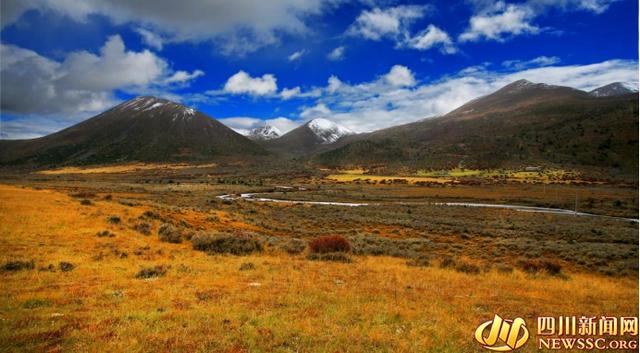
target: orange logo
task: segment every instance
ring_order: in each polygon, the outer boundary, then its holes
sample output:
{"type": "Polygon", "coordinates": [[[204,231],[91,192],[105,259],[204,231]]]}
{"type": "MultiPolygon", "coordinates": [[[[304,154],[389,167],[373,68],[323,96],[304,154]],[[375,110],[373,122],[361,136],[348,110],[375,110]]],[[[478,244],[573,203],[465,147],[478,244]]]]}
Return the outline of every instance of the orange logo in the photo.
{"type": "Polygon", "coordinates": [[[526,343],[529,337],[529,332],[523,319],[519,318],[512,320],[505,320],[496,314],[493,319],[482,324],[475,330],[475,339],[485,348],[492,351],[505,352],[511,351],[521,347],[526,343]],[[485,332],[489,327],[488,336],[485,337],[485,332]]]}

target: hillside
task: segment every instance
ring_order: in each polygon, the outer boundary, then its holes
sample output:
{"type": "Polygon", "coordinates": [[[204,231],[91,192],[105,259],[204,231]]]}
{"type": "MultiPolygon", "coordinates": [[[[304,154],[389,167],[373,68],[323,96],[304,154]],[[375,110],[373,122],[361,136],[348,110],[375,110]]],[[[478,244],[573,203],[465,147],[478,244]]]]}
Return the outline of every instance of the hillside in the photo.
{"type": "Polygon", "coordinates": [[[345,167],[381,165],[391,168],[430,169],[451,168],[461,166],[468,168],[519,168],[536,165],[594,171],[599,170],[615,171],[625,175],[637,175],[638,159],[638,98],[636,94],[599,98],[592,97],[588,93],[570,88],[533,83],[526,81],[517,81],[489,95],[470,102],[443,116],[352,137],[345,139],[341,146],[313,157],[312,161],[318,165],[330,167],[345,167]]]}
{"type": "Polygon", "coordinates": [[[12,165],[19,164],[87,164],[132,161],[158,162],[171,161],[202,161],[225,157],[237,157],[241,158],[268,154],[263,148],[213,119],[191,108],[166,100],[153,97],[138,97],[73,126],[50,135],[30,140],[0,140],[0,163],[12,165]]]}

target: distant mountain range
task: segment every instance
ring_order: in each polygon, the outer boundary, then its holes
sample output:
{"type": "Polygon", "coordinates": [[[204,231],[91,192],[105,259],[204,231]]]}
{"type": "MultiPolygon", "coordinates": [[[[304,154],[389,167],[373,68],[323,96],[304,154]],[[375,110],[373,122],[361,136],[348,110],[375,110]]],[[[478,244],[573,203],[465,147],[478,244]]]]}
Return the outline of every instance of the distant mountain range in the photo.
{"type": "Polygon", "coordinates": [[[273,126],[264,124],[263,126],[251,130],[247,137],[252,140],[257,141],[270,140],[278,138],[282,135],[282,132],[277,128],[273,126]]]}
{"type": "Polygon", "coordinates": [[[248,136],[242,136],[215,120],[193,109],[167,100],[151,97],[138,97],[71,127],[45,137],[28,140],[0,140],[0,164],[9,165],[25,164],[44,165],[109,163],[129,161],[207,161],[223,159],[248,161],[257,158],[294,158],[323,167],[383,167],[393,169],[437,169],[463,166],[470,168],[515,168],[531,165],[539,165],[579,169],[615,171],[619,173],[637,175],[638,161],[638,92],[623,83],[613,83],[588,92],[567,87],[548,85],[521,80],[510,84],[491,94],[471,101],[445,115],[372,132],[360,134],[326,119],[314,119],[284,134],[273,126],[265,125],[251,131],[248,136]]]}
{"type": "Polygon", "coordinates": [[[355,135],[355,132],[347,128],[325,119],[318,118],[310,121],[302,125],[275,139],[263,140],[260,144],[271,152],[286,156],[300,156],[325,149],[329,148],[334,143],[347,136],[355,135]]]}

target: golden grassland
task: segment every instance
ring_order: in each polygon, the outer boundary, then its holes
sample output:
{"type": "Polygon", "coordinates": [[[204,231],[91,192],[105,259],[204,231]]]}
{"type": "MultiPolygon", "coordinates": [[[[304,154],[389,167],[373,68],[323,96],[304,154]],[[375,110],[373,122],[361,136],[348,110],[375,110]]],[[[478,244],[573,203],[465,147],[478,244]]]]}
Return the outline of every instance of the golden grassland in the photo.
{"type": "Polygon", "coordinates": [[[73,167],[66,167],[54,169],[38,171],[37,174],[50,175],[79,174],[97,174],[120,173],[131,173],[148,170],[177,170],[189,168],[209,168],[217,166],[213,163],[196,165],[190,164],[165,164],[143,163],[132,163],[130,164],[123,164],[103,166],[73,167]]]}
{"type": "MultiPolygon", "coordinates": [[[[161,243],[155,235],[145,236],[130,229],[130,222],[150,208],[143,205],[127,206],[101,198],[88,205],[81,205],[78,199],[59,192],[0,185],[0,261],[35,259],[36,269],[0,274],[0,351],[26,352],[473,352],[482,350],[472,337],[476,326],[497,313],[504,317],[523,317],[535,332],[535,316],[584,315],[634,316],[638,309],[638,283],[635,277],[611,278],[581,273],[569,273],[567,278],[525,275],[517,270],[510,274],[491,272],[472,275],[434,267],[420,268],[406,266],[405,260],[387,257],[356,257],[352,264],[307,261],[302,255],[295,256],[269,251],[262,255],[240,256],[213,256],[191,250],[189,243],[175,244],[161,243]],[[165,277],[143,280],[134,277],[139,268],[156,265],[171,266],[165,277]],[[62,261],[74,263],[75,269],[69,272],[37,270],[62,261]],[[118,215],[123,221],[115,225],[106,222],[109,215],[118,215]],[[99,238],[95,234],[107,228],[116,236],[99,238]],[[255,264],[255,270],[238,271],[242,263],[255,264]]],[[[253,227],[224,212],[214,212],[221,222],[213,223],[203,221],[213,213],[204,214],[193,210],[181,210],[167,216],[185,220],[204,229],[253,227]]],[[[534,342],[529,342],[520,352],[537,352],[534,342]]],[[[154,222],[152,235],[159,225],[154,222]]]]}
{"type": "Polygon", "coordinates": [[[402,180],[410,184],[423,183],[433,183],[437,184],[454,183],[458,183],[460,178],[474,178],[490,180],[499,180],[511,182],[534,183],[584,183],[585,181],[580,179],[579,173],[570,171],[552,169],[552,170],[531,171],[515,170],[490,170],[468,169],[457,168],[449,170],[418,170],[414,175],[380,175],[370,174],[366,169],[358,169],[340,170],[336,173],[327,175],[326,179],[342,182],[367,181],[374,183],[387,182],[402,180]]]}

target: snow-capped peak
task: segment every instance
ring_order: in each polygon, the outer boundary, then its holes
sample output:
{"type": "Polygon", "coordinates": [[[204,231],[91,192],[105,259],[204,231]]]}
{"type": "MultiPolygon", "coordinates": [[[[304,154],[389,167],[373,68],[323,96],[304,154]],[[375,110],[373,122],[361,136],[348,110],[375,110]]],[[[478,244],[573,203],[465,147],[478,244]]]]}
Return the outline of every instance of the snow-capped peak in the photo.
{"type": "Polygon", "coordinates": [[[196,110],[178,103],[173,102],[166,99],[149,96],[140,96],[123,103],[116,108],[122,111],[137,111],[137,114],[142,114],[145,116],[160,116],[163,114],[169,114],[173,116],[173,120],[180,119],[192,119],[196,114],[196,110]]]}
{"type": "Polygon", "coordinates": [[[627,82],[615,82],[592,90],[589,94],[595,97],[607,97],[627,94],[631,93],[638,92],[638,88],[637,85],[627,82]]]}
{"type": "Polygon", "coordinates": [[[248,135],[249,138],[255,140],[269,140],[278,138],[282,135],[281,131],[277,128],[273,126],[265,124],[266,125],[261,126],[250,131],[248,135]]]}
{"type": "Polygon", "coordinates": [[[312,120],[307,123],[308,128],[320,139],[322,144],[327,144],[332,143],[345,136],[352,135],[356,133],[349,129],[326,119],[317,118],[312,120]]]}

